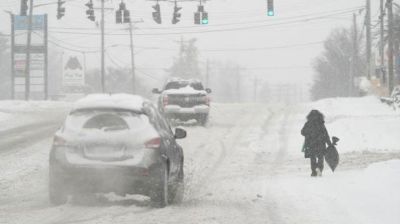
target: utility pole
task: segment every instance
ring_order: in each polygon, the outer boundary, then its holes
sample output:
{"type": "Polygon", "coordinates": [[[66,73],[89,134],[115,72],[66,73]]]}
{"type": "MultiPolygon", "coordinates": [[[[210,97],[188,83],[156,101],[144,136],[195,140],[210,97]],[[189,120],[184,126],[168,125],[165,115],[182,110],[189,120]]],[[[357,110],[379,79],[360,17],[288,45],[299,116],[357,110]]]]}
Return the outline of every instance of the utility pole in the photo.
{"type": "Polygon", "coordinates": [[[354,92],[354,79],[356,76],[356,69],[357,61],[356,61],[358,54],[358,36],[357,21],[357,17],[355,13],[353,15],[353,48],[352,61],[350,78],[349,82],[349,96],[353,96],[354,92]]]}
{"type": "Polygon", "coordinates": [[[387,3],[388,13],[388,46],[389,50],[388,55],[388,77],[388,87],[389,93],[391,93],[394,87],[394,28],[393,19],[394,21],[393,14],[393,0],[387,0],[386,5],[387,3]]]}
{"type": "Polygon", "coordinates": [[[106,90],[105,87],[105,35],[104,31],[105,27],[105,15],[104,11],[105,9],[105,5],[104,7],[105,0],[101,0],[101,81],[102,91],[104,94],[106,90]]]}
{"type": "Polygon", "coordinates": [[[30,0],[29,12],[28,19],[28,23],[27,42],[26,51],[26,55],[25,78],[25,100],[29,100],[30,98],[30,67],[31,47],[31,43],[32,29],[33,9],[33,0],[30,0]]]}
{"type": "Polygon", "coordinates": [[[134,52],[133,37],[133,29],[132,22],[129,23],[130,40],[131,58],[131,66],[132,84],[132,93],[135,94],[136,92],[136,85],[135,68],[134,52]]]}
{"type": "Polygon", "coordinates": [[[370,81],[371,77],[371,47],[372,43],[371,36],[371,0],[366,0],[366,18],[365,22],[366,28],[366,47],[367,65],[367,77],[370,81]]]}
{"type": "Polygon", "coordinates": [[[385,11],[384,0],[380,0],[380,41],[380,70],[383,83],[386,83],[385,61],[385,51],[384,30],[384,26],[385,22],[384,21],[385,11]]]}

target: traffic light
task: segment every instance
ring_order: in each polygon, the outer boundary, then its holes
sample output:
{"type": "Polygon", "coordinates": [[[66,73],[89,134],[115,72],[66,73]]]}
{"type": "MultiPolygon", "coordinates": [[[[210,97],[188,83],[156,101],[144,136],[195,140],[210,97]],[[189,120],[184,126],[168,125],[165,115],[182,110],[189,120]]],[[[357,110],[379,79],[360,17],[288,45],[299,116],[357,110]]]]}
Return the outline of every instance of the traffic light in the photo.
{"type": "Polygon", "coordinates": [[[123,22],[126,23],[130,23],[131,22],[130,17],[130,11],[128,10],[124,10],[124,14],[123,19],[124,17],[123,22]]]}
{"type": "Polygon", "coordinates": [[[195,12],[194,16],[194,20],[195,24],[196,24],[200,25],[201,23],[201,13],[199,12],[195,12]]]}
{"type": "Polygon", "coordinates": [[[161,24],[162,22],[161,16],[161,12],[160,5],[157,3],[156,5],[152,6],[155,11],[156,9],[156,11],[152,13],[153,18],[156,23],[161,24]]]}
{"type": "Polygon", "coordinates": [[[23,16],[27,16],[28,4],[28,0],[22,0],[21,2],[20,11],[20,15],[23,16]]]}
{"type": "Polygon", "coordinates": [[[117,10],[116,13],[116,22],[117,24],[121,24],[122,22],[122,11],[121,10],[117,10]]]}
{"type": "Polygon", "coordinates": [[[180,21],[181,13],[178,12],[182,9],[182,7],[178,7],[176,1],[175,2],[174,13],[173,15],[172,24],[176,24],[180,21]]]}
{"type": "Polygon", "coordinates": [[[66,2],[64,1],[58,0],[57,6],[58,4],[57,13],[57,19],[61,19],[65,14],[65,7],[62,7],[62,5],[66,2]]]}
{"type": "Polygon", "coordinates": [[[274,10],[274,0],[268,0],[267,3],[267,15],[269,16],[273,16],[275,15],[274,10]]]}
{"type": "Polygon", "coordinates": [[[85,4],[88,8],[88,10],[86,10],[86,13],[88,17],[87,18],[92,21],[95,21],[95,16],[94,11],[93,4],[92,0],[89,1],[89,2],[85,4]]]}
{"type": "Polygon", "coordinates": [[[130,11],[126,9],[126,7],[125,3],[121,1],[120,5],[119,6],[119,10],[116,11],[116,23],[130,23],[130,11]]]}
{"type": "Polygon", "coordinates": [[[208,16],[208,12],[204,12],[203,11],[202,16],[201,24],[206,25],[209,23],[208,16]]]}
{"type": "Polygon", "coordinates": [[[205,11],[203,5],[199,5],[198,7],[198,11],[194,13],[194,23],[200,25],[207,25],[209,23],[208,16],[208,12],[205,11]]]}

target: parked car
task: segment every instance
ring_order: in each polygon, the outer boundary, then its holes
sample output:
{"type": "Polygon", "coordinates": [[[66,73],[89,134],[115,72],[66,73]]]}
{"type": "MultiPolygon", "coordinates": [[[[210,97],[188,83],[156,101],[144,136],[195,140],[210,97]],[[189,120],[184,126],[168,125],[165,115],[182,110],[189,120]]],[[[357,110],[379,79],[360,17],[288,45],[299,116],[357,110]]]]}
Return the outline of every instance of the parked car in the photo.
{"type": "Polygon", "coordinates": [[[187,121],[192,119],[196,119],[200,124],[205,125],[208,120],[210,109],[210,98],[208,94],[212,93],[210,88],[204,88],[202,83],[198,80],[190,80],[175,78],[167,81],[162,90],[156,89],[158,88],[153,89],[153,93],[160,94],[158,101],[158,108],[167,118],[172,119],[178,119],[182,121],[187,121]]]}
{"type": "Polygon", "coordinates": [[[104,94],[94,94],[86,97],[76,102],[72,110],[66,119],[64,124],[55,134],[49,158],[49,194],[50,202],[56,205],[66,203],[69,195],[78,195],[90,193],[101,193],[114,192],[119,195],[134,194],[148,195],[155,206],[163,207],[173,202],[179,202],[183,196],[184,172],[183,168],[184,156],[182,148],[175,140],[186,137],[186,131],[177,127],[174,133],[165,119],[151,102],[141,97],[125,94],[108,95],[104,94]]]}

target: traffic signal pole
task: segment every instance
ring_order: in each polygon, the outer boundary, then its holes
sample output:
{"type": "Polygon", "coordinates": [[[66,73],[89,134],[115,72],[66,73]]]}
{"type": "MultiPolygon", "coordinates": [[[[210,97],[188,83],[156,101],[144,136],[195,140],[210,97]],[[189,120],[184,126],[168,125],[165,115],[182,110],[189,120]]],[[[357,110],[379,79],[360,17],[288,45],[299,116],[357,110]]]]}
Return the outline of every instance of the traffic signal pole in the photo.
{"type": "Polygon", "coordinates": [[[27,42],[26,48],[25,75],[25,100],[29,100],[30,98],[30,67],[31,47],[31,43],[32,29],[33,9],[33,0],[30,0],[30,5],[29,9],[28,22],[27,42]]]}
{"type": "Polygon", "coordinates": [[[104,7],[105,0],[101,0],[101,81],[102,91],[104,94],[106,90],[105,87],[105,32],[104,34],[105,26],[105,15],[104,11],[105,5],[104,7]]]}
{"type": "Polygon", "coordinates": [[[135,94],[136,92],[136,84],[135,65],[134,52],[133,35],[133,26],[131,21],[129,24],[130,40],[131,58],[131,66],[132,84],[132,93],[135,94]]]}
{"type": "Polygon", "coordinates": [[[389,94],[391,93],[394,87],[394,26],[393,22],[394,18],[393,13],[393,0],[387,0],[388,16],[388,46],[389,50],[388,55],[388,86],[389,94]]]}
{"type": "Polygon", "coordinates": [[[367,65],[367,77],[370,81],[371,77],[371,51],[372,46],[371,31],[371,0],[366,0],[366,22],[365,20],[366,26],[366,47],[367,65]]]}

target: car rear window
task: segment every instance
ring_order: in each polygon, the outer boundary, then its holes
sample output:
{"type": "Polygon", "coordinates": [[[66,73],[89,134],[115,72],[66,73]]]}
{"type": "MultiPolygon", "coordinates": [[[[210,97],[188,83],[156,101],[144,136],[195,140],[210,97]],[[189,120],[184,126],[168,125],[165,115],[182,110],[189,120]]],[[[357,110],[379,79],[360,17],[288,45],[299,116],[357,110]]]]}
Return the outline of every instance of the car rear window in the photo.
{"type": "Polygon", "coordinates": [[[67,118],[65,123],[65,127],[69,129],[86,130],[95,130],[112,131],[116,131],[132,129],[138,129],[142,128],[146,125],[150,124],[146,115],[141,113],[137,113],[129,111],[113,110],[107,109],[103,110],[99,109],[100,110],[83,110],[72,112],[67,118]]]}
{"type": "Polygon", "coordinates": [[[171,82],[166,85],[165,90],[176,89],[184,88],[185,87],[189,86],[196,90],[204,90],[204,88],[202,84],[198,82],[181,81],[179,82],[171,82]]]}

